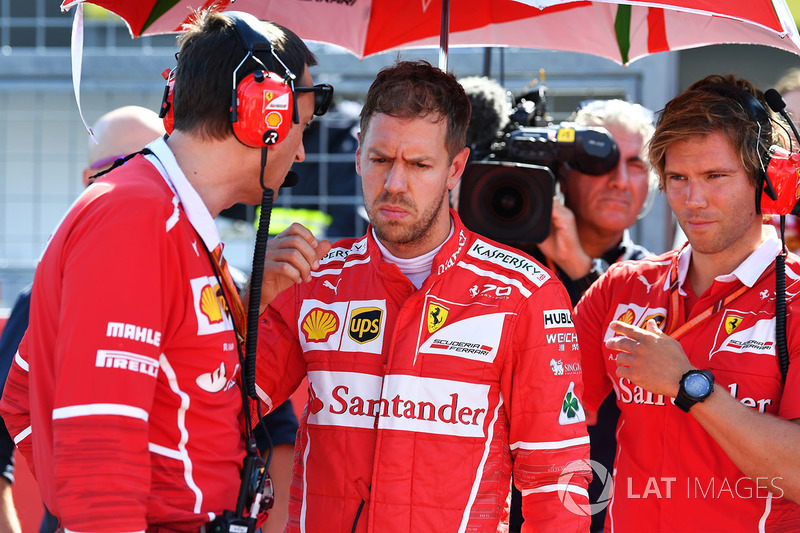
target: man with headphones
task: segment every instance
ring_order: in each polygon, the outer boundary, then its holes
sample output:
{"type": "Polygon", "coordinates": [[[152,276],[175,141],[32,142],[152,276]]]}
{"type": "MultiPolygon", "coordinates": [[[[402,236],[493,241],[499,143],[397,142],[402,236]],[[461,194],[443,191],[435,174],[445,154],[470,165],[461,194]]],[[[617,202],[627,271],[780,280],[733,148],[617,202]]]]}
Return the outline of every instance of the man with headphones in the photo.
{"type": "MultiPolygon", "coordinates": [[[[288,29],[244,15],[200,11],[179,39],[178,65],[174,72],[173,131],[114,167],[84,191],[59,224],[42,255],[34,279],[29,327],[10,371],[0,408],[9,431],[37,477],[44,501],[66,531],[227,531],[233,521],[262,511],[253,497],[250,474],[240,474],[249,447],[242,429],[249,405],[242,392],[240,339],[244,334],[244,313],[224,258],[214,216],[236,202],[260,203],[263,188],[279,189],[293,162],[304,160],[303,129],[315,114],[321,114],[331,91],[313,87],[309,68],[317,62],[303,42],[288,29]]],[[[320,256],[327,251],[325,244],[317,244],[320,256]]],[[[237,531],[254,530],[252,521],[237,531]]]]}
{"type": "Polygon", "coordinates": [[[605,527],[616,532],[649,531],[798,531],[800,522],[800,474],[800,344],[800,323],[793,316],[800,312],[800,258],[790,253],[785,259],[786,334],[789,359],[788,373],[779,362],[781,328],[776,328],[776,302],[784,296],[776,286],[776,258],[783,247],[772,225],[763,225],[762,211],[769,201],[765,196],[786,183],[796,190],[797,172],[778,175],[771,172],[769,148],[782,142],[773,118],[762,103],[763,95],[744,79],[715,75],[699,80],[665,106],[649,145],[649,155],[667,199],[689,242],[683,247],[652,258],[614,264],[586,292],[576,307],[575,321],[581,348],[587,409],[596,409],[613,387],[621,414],[613,492],[605,527]]]}

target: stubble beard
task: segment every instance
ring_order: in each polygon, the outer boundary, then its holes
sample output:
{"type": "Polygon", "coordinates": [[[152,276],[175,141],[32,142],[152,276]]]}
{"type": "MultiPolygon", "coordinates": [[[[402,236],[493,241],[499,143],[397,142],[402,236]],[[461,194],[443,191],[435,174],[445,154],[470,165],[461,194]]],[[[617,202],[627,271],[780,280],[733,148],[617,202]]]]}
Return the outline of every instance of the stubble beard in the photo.
{"type": "MultiPolygon", "coordinates": [[[[386,220],[380,218],[377,214],[376,206],[386,203],[397,205],[407,208],[413,216],[417,211],[416,207],[410,199],[401,195],[394,195],[384,192],[376,200],[373,205],[373,211],[368,211],[370,221],[377,236],[382,242],[400,245],[422,242],[430,235],[430,231],[442,209],[443,195],[440,195],[438,201],[431,203],[429,208],[419,216],[417,220],[408,225],[402,221],[386,220]]],[[[448,194],[446,188],[444,194],[448,194]]]]}

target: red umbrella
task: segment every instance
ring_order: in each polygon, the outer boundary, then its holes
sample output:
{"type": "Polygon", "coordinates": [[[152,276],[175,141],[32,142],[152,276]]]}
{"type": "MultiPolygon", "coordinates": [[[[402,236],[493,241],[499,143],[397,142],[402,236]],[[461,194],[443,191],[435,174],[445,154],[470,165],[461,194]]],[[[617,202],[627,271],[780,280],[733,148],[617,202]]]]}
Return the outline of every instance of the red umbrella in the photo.
{"type": "MultiPolygon", "coordinates": [[[[262,19],[275,21],[292,29],[303,39],[331,43],[344,47],[360,58],[388,50],[439,45],[445,54],[448,46],[509,46],[571,51],[598,55],[625,65],[650,53],[724,43],[760,44],[781,48],[800,55],[800,41],[795,23],[784,0],[665,0],[661,2],[630,1],[512,0],[450,0],[338,0],[321,1],[299,0],[217,0],[216,9],[247,11],[262,19]]],[[[92,0],[93,3],[117,14],[128,24],[132,36],[177,32],[195,8],[211,6],[214,0],[92,0]]],[[[61,8],[65,10],[86,0],[64,0],[61,8]]]]}

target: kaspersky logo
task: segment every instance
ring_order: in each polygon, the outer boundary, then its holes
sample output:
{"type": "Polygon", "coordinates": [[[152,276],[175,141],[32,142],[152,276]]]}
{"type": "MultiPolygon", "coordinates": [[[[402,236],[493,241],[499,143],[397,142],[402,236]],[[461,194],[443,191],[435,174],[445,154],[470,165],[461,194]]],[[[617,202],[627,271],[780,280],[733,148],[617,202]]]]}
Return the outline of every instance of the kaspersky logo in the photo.
{"type": "Polygon", "coordinates": [[[305,317],[302,321],[302,330],[304,334],[307,342],[326,342],[331,335],[338,330],[339,325],[339,321],[336,314],[319,308],[313,308],[305,317]]]}

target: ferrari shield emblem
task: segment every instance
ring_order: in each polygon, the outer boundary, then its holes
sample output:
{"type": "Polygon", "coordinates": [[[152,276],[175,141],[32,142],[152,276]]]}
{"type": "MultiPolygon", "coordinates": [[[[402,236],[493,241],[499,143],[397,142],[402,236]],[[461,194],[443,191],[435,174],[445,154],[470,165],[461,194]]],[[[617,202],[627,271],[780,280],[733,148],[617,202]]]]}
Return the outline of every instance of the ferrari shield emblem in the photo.
{"type": "Polygon", "coordinates": [[[730,314],[725,319],[725,330],[729,335],[735,331],[741,323],[744,317],[730,314]]]}
{"type": "Polygon", "coordinates": [[[445,323],[449,313],[449,309],[438,304],[432,303],[428,305],[427,316],[427,325],[429,333],[433,333],[441,328],[445,323]]]}

